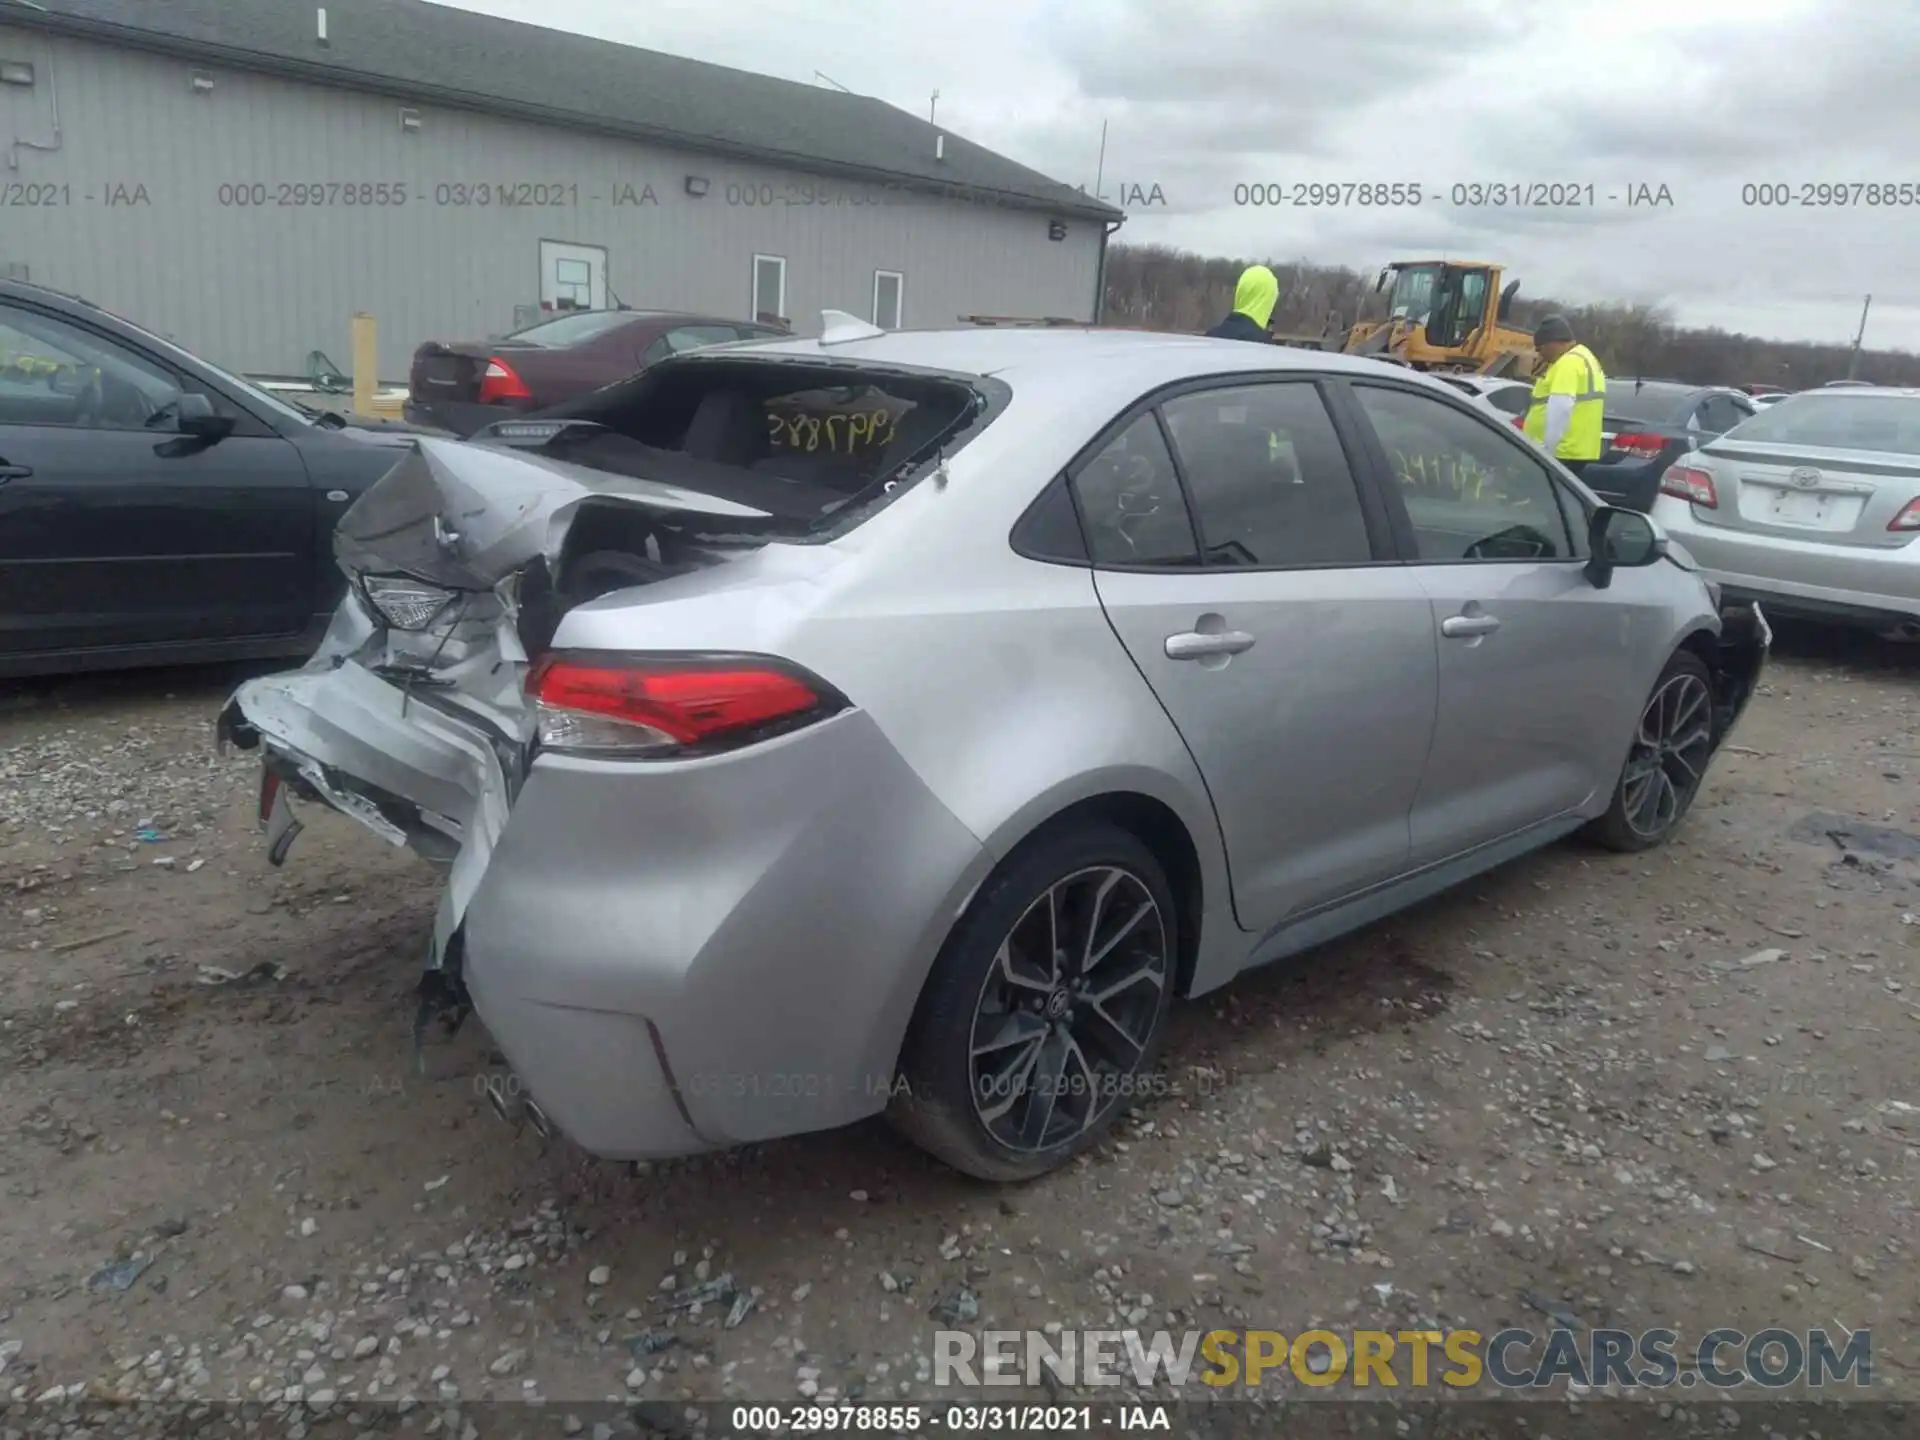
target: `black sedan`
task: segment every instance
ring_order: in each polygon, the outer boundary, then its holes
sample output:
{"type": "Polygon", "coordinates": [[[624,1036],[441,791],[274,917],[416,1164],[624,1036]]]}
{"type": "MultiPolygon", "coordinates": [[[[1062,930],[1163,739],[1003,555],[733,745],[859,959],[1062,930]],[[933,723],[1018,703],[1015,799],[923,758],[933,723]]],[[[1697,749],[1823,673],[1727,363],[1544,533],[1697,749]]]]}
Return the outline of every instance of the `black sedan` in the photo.
{"type": "Polygon", "coordinates": [[[334,522],[359,493],[390,469],[411,443],[411,426],[364,424],[290,404],[83,300],[23,282],[0,280],[0,677],[311,653],[345,585],[330,550],[334,522]]]}
{"type": "Polygon", "coordinates": [[[1607,378],[1602,437],[1606,446],[1599,460],[1585,467],[1580,478],[1609,504],[1648,512],[1657,496],[1660,478],[1673,462],[1755,414],[1752,398],[1730,387],[1703,387],[1674,382],[1611,376],[1607,378]]]}

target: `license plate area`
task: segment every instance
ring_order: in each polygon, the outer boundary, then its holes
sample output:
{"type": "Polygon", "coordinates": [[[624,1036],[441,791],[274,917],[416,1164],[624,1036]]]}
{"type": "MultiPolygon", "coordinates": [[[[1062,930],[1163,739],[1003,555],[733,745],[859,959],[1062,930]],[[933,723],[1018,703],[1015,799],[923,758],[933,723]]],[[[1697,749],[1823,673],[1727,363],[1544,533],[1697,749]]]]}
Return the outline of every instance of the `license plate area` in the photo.
{"type": "Polygon", "coordinates": [[[1741,510],[1743,518],[1767,525],[1831,533],[1850,531],[1858,521],[1865,498],[1855,493],[1825,490],[1803,490],[1748,481],[1743,484],[1741,510]]]}

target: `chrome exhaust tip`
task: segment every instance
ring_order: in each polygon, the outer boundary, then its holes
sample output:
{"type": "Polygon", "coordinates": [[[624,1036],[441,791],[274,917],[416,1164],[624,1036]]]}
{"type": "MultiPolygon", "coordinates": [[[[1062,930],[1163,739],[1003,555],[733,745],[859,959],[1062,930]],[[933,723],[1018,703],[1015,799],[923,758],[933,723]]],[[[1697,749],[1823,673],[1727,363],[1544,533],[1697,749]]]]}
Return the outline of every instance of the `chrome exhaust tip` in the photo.
{"type": "Polygon", "coordinates": [[[534,1100],[528,1097],[523,1106],[525,1116],[535,1132],[544,1142],[553,1139],[553,1127],[549,1118],[534,1100]]]}
{"type": "Polygon", "coordinates": [[[522,1120],[521,1111],[523,1107],[517,1093],[517,1085],[498,1076],[488,1078],[483,1087],[488,1105],[502,1121],[517,1130],[522,1120]]]}

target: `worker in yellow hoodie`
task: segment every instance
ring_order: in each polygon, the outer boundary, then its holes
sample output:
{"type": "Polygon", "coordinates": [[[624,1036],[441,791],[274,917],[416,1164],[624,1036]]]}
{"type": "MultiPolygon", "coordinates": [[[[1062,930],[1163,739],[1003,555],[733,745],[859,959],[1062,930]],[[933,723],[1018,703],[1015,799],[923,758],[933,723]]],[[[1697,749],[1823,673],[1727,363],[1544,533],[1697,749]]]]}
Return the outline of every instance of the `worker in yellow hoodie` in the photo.
{"type": "Polygon", "coordinates": [[[1244,270],[1237,282],[1232,313],[1206,333],[1209,337],[1267,343],[1271,343],[1268,329],[1279,295],[1279,282],[1271,269],[1264,265],[1253,265],[1244,270]]]}

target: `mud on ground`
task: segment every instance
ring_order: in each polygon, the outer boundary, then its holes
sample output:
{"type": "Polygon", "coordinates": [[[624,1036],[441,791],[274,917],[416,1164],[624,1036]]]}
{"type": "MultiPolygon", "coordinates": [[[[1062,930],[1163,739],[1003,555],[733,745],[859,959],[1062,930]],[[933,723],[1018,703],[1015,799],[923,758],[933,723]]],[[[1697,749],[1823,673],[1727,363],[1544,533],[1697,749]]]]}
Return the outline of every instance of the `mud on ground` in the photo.
{"type": "Polygon", "coordinates": [[[928,1396],[935,1328],[1473,1327],[1872,1328],[1875,1380],[1920,1399],[1920,1283],[1913,1204],[1920,1193],[1920,653],[1789,630],[1761,692],[1675,844],[1632,859],[1563,844],[1373,929],[1184,1007],[1166,1053],[1166,1091],[1067,1173],[1007,1191],[966,1182],[906,1148],[880,1125],[668,1165],[610,1166],[502,1126],[480,1094],[495,1057],[477,1023],[410,1060],[411,995],[436,899],[436,873],[346,821],[315,812],[285,871],[268,867],[252,824],[253,765],[213,754],[211,720],[233,672],[160,672],[6,687],[0,695],[0,1386],[18,1399],[93,1380],[124,1393],[248,1397],[320,1408],[358,1398],[545,1398],[556,1410],[609,1398],[928,1396]]]}

